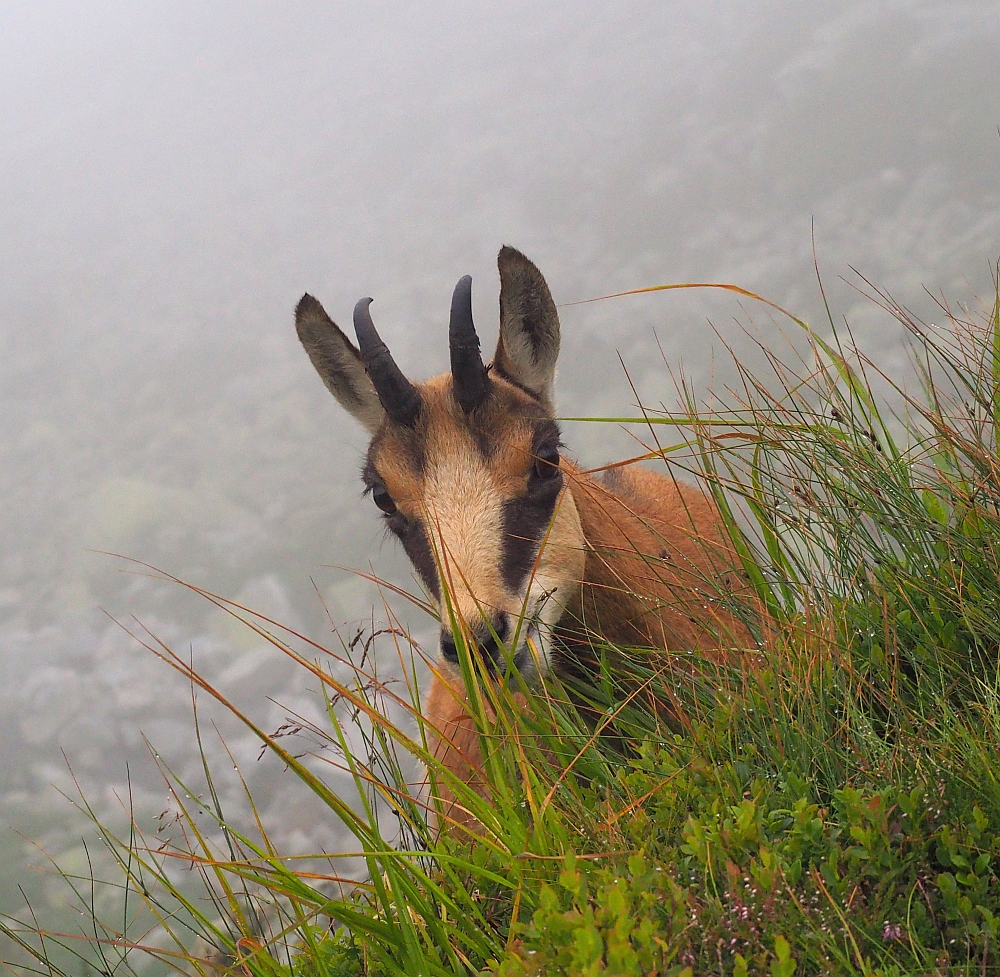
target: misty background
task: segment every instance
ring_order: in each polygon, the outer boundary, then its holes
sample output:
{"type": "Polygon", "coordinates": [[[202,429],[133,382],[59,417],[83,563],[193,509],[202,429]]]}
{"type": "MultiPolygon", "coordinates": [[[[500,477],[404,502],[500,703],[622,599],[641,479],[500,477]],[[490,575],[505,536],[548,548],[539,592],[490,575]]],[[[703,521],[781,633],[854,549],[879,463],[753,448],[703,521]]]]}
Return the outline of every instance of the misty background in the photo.
{"type": "MultiPolygon", "coordinates": [[[[294,711],[321,720],[322,700],[307,674],[203,599],[95,550],[124,554],[269,614],[321,642],[333,642],[331,622],[347,637],[385,617],[377,590],[341,567],[359,567],[411,587],[406,562],[384,535],[357,477],[366,438],[321,386],[294,336],[292,309],[308,289],[343,326],[359,296],[374,295],[373,316],[404,370],[420,379],[447,367],[446,316],[455,280],[473,274],[477,323],[488,353],[496,339],[499,245],[514,244],[541,267],[559,304],[669,281],[732,281],[823,326],[810,232],[834,314],[848,317],[857,343],[893,376],[905,377],[906,350],[897,325],[849,284],[854,269],[932,322],[942,317],[926,290],[957,305],[992,301],[991,265],[1000,257],[1000,2],[742,0],[593,3],[549,2],[59,3],[37,0],[0,5],[0,913],[24,912],[21,885],[43,917],[66,904],[65,886],[34,868],[46,860],[28,837],[66,868],[87,871],[86,827],[64,796],[78,783],[101,816],[121,822],[126,794],[151,826],[168,801],[143,736],[183,774],[197,771],[190,688],[119,626],[150,629],[274,730],[294,711]]],[[[749,359],[754,353],[736,318],[781,343],[766,311],[708,292],[668,292],[561,309],[560,409],[567,415],[631,415],[635,401],[617,354],[646,404],[677,403],[666,361],[704,394],[733,375],[719,337],[749,359]]],[[[288,851],[336,850],[343,839],[247,734],[219,722],[275,840],[288,851]]],[[[582,462],[594,465],[632,450],[627,431],[568,423],[563,437],[582,462]]],[[[216,739],[207,743],[227,804],[243,805],[237,777],[216,739]]],[[[434,625],[408,612],[415,635],[431,636],[434,625]]]]}

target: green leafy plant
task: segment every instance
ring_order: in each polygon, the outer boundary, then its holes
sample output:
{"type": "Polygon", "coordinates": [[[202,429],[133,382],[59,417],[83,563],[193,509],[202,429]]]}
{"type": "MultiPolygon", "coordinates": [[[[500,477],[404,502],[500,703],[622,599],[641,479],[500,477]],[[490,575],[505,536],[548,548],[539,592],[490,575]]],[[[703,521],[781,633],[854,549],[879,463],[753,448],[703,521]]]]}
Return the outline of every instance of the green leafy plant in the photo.
{"type": "Polygon", "coordinates": [[[449,974],[862,974],[999,973],[1000,697],[998,690],[1000,543],[1000,300],[980,318],[947,312],[948,328],[929,328],[873,289],[872,297],[909,330],[922,388],[911,394],[830,331],[824,336],[792,316],[808,352],[787,362],[765,349],[774,376],[767,381],[741,369],[739,386],[701,409],[689,390],[683,414],[645,411],[649,457],[687,468],[715,495],[753,594],[739,609],[759,643],[741,661],[685,668],[682,681],[668,659],[633,649],[594,648],[598,668],[590,682],[548,680],[525,698],[479,680],[473,652],[459,649],[487,764],[488,800],[449,775],[429,752],[416,689],[420,654],[388,612],[380,659],[395,659],[407,685],[391,685],[347,643],[334,652],[205,592],[309,673],[326,694],[328,725],[310,731],[327,745],[324,762],[351,775],[355,797],[332,790],[315,758],[298,754],[284,735],[269,734],[227,700],[185,659],[146,633],[136,636],[201,693],[230,710],[352,834],[367,874],[342,878],[327,861],[289,859],[272,845],[248,795],[245,826],[223,809],[207,763],[201,785],[182,783],[161,760],[175,811],[169,831],[148,832],[135,817],[124,835],[94,827],[117,861],[117,924],[101,920],[87,880],[70,877],[93,924],[83,944],[48,933],[41,922],[6,918],[5,933],[35,961],[20,968],[67,976],[86,964],[109,974],[139,973],[151,957],[167,968],[262,975],[449,974]],[[484,827],[475,837],[428,830],[426,797],[406,782],[413,758],[448,785],[484,827]],[[656,441],[663,424],[687,434],[679,449],[662,450],[656,441]]]}

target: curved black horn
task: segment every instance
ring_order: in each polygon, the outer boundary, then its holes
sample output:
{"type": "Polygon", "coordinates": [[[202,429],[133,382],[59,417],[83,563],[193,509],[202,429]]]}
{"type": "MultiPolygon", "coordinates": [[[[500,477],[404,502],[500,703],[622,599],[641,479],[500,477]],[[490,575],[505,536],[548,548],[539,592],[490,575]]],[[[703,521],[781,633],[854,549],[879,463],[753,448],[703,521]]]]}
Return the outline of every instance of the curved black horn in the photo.
{"type": "Polygon", "coordinates": [[[456,285],[452,300],[449,333],[450,354],[455,396],[465,413],[471,412],[485,400],[489,389],[489,381],[480,353],[480,342],[475,329],[472,312],[472,276],[463,276],[456,285]]]}
{"type": "Polygon", "coordinates": [[[373,300],[369,297],[359,300],[355,306],[353,319],[362,361],[382,405],[390,419],[399,424],[410,427],[414,424],[419,413],[421,401],[416,389],[406,378],[395,363],[388,349],[377,333],[371,317],[369,306],[373,300]]]}

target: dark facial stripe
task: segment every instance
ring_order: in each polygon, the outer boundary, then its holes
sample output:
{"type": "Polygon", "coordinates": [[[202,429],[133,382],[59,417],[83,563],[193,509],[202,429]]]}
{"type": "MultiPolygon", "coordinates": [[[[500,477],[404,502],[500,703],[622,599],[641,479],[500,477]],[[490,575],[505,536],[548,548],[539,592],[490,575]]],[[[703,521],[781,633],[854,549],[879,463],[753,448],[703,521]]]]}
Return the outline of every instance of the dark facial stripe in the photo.
{"type": "MultiPolygon", "coordinates": [[[[533,471],[529,478],[527,491],[524,495],[508,501],[504,505],[504,523],[502,575],[510,591],[518,592],[534,567],[539,544],[551,522],[563,479],[562,473],[546,478],[539,478],[533,471]]],[[[532,451],[535,455],[544,446],[557,447],[561,446],[559,425],[550,419],[537,424],[532,441],[532,451]]]]}
{"type": "Polygon", "coordinates": [[[403,458],[411,471],[418,475],[424,471],[426,462],[425,453],[426,432],[424,418],[418,418],[416,429],[409,429],[396,425],[385,428],[370,441],[362,471],[362,479],[368,487],[380,478],[374,461],[388,439],[392,453],[403,458]]]}
{"type": "Polygon", "coordinates": [[[537,426],[534,433],[532,445],[532,451],[537,454],[540,448],[551,444],[561,448],[561,432],[558,423],[554,420],[551,419],[540,422],[537,426]]]}
{"type": "Polygon", "coordinates": [[[475,418],[474,422],[469,425],[478,451],[483,458],[487,459],[494,454],[501,443],[497,436],[495,428],[480,418],[475,418]]]}
{"type": "Polygon", "coordinates": [[[504,502],[503,510],[504,532],[503,542],[502,571],[505,584],[513,592],[518,592],[534,567],[539,542],[550,525],[563,480],[562,472],[553,476],[542,479],[530,475],[528,490],[524,495],[504,502]]]}
{"type": "MultiPolygon", "coordinates": [[[[440,590],[436,562],[424,526],[419,521],[408,519],[400,511],[383,517],[388,528],[401,542],[414,568],[424,584],[435,599],[440,600],[440,590]]],[[[370,450],[361,474],[366,486],[366,494],[379,484],[384,484],[372,460],[373,449],[370,450]]]]}
{"type": "Polygon", "coordinates": [[[400,541],[413,566],[426,587],[436,600],[440,600],[440,589],[437,568],[425,528],[419,521],[407,519],[397,514],[387,519],[388,526],[400,541]]]}

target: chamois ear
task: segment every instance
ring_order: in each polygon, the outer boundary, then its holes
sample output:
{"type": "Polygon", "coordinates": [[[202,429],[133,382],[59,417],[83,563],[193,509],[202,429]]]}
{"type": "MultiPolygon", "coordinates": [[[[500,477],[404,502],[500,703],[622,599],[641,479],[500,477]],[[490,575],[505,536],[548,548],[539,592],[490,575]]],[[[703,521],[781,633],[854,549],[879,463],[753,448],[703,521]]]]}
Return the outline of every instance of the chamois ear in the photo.
{"type": "Polygon", "coordinates": [[[313,365],[326,386],[341,405],[373,435],[378,431],[386,415],[374,387],[366,371],[359,352],[345,335],[329,317],[319,302],[307,293],[299,302],[295,311],[296,328],[299,338],[313,365]]]}
{"type": "Polygon", "coordinates": [[[516,249],[504,245],[498,256],[501,287],[500,294],[500,334],[493,365],[495,370],[529,389],[551,407],[553,403],[555,368],[560,340],[560,329],[557,311],[544,278],[535,265],[516,249]]]}

